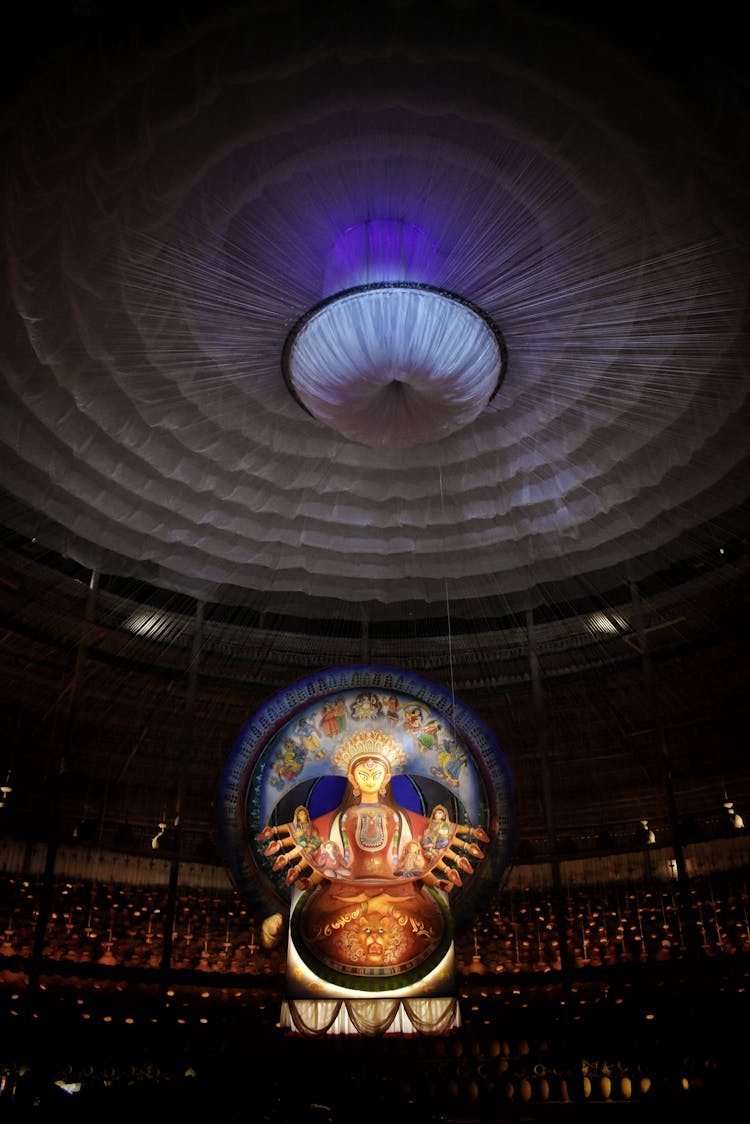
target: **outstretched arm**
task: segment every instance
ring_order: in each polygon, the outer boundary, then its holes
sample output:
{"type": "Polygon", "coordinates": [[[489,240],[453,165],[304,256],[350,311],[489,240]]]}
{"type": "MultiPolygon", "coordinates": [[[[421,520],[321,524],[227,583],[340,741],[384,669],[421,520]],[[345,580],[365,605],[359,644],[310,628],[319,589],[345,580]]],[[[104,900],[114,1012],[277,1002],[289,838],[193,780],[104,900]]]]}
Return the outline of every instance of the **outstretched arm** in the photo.
{"type": "Polygon", "coordinates": [[[460,873],[470,875],[474,873],[476,864],[483,858],[485,853],[476,840],[486,843],[490,841],[489,836],[483,828],[466,825],[452,825],[452,834],[445,844],[431,855],[432,863],[429,871],[424,880],[445,890],[464,884],[460,873]],[[470,857],[476,861],[473,865],[470,857]]]}
{"type": "Polygon", "coordinates": [[[257,836],[258,842],[265,842],[264,854],[269,857],[277,856],[271,868],[276,871],[289,867],[284,880],[290,885],[297,881],[307,868],[310,872],[309,879],[301,880],[300,885],[308,885],[321,880],[323,876],[316,872],[304,848],[296,841],[292,823],[274,826],[268,824],[257,836]]]}
{"type": "Polygon", "coordinates": [[[314,831],[311,837],[304,836],[289,823],[275,826],[268,825],[256,836],[260,842],[265,842],[264,854],[269,857],[276,856],[272,869],[276,872],[288,867],[284,881],[290,885],[297,882],[300,888],[306,889],[321,882],[325,877],[340,878],[349,876],[347,856],[342,854],[337,844],[328,839],[321,840],[314,831]]]}

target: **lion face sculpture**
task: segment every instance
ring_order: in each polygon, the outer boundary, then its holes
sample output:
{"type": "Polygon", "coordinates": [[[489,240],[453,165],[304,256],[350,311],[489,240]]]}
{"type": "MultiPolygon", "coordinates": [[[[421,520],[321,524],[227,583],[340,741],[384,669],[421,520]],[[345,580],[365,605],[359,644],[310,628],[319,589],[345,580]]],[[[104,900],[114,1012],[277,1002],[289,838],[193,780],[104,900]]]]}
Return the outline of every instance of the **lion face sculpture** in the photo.
{"type": "Polygon", "coordinates": [[[385,913],[364,913],[349,924],[340,936],[340,944],[347,960],[352,963],[372,965],[399,963],[406,951],[407,942],[405,930],[392,915],[385,913]]]}

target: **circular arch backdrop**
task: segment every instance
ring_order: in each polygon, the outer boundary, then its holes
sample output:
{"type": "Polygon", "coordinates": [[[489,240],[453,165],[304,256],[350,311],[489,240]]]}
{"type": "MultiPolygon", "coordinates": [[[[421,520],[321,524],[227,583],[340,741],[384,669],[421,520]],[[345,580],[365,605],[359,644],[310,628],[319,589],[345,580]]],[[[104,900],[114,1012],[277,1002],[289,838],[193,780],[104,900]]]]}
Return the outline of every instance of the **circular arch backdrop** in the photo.
{"type": "MultiPolygon", "coordinates": [[[[117,3],[90,25],[79,11],[74,40],[15,70],[3,117],[0,469],[3,524],[87,566],[208,599],[333,618],[369,605],[476,603],[526,607],[636,579],[747,533],[747,92],[739,68],[719,57],[715,32],[674,39],[666,16],[591,24],[537,5],[455,2],[372,6],[285,3],[165,7],[148,25],[117,3]],[[497,392],[467,406],[460,376],[435,408],[427,385],[412,400],[409,376],[362,389],[368,441],[352,440],[334,415],[322,422],[290,394],[280,359],[290,330],[321,301],[374,280],[397,281],[455,295],[499,327],[507,361],[497,392]],[[387,253],[374,234],[396,231],[387,253]],[[408,436],[392,447],[393,426],[408,436]]],[[[336,404],[344,423],[360,388],[350,386],[336,404]]]]}
{"type": "Polygon", "coordinates": [[[219,782],[218,806],[224,855],[236,889],[269,911],[288,910],[293,886],[285,880],[286,868],[275,874],[274,860],[264,856],[264,844],[258,837],[264,826],[291,823],[297,805],[305,806],[313,818],[334,810],[342,798],[346,770],[334,766],[335,748],[358,731],[382,731],[403,748],[404,764],[392,781],[395,800],[407,810],[428,817],[436,805],[443,804],[454,824],[483,828],[490,840],[473,874],[451,889],[450,908],[459,929],[485,904],[506,875],[516,840],[515,778],[495,736],[482,719],[444,687],[410,671],[385,666],[356,666],[326,669],[294,683],[268,700],[245,724],[225,762],[219,782]],[[339,702],[341,718],[330,734],[326,731],[325,709],[339,702]],[[295,769],[290,772],[284,743],[297,743],[295,769]]]}

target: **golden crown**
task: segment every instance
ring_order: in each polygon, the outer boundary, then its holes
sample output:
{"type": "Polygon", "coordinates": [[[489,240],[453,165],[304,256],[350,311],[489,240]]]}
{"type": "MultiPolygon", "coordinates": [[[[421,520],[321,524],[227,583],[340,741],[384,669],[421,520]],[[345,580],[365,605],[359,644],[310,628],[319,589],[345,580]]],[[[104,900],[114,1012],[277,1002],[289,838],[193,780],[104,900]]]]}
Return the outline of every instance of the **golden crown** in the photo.
{"type": "Polygon", "coordinates": [[[374,730],[361,730],[350,736],[332,756],[333,765],[347,773],[353,761],[363,756],[379,758],[386,761],[392,772],[402,768],[406,763],[406,755],[402,747],[394,737],[386,732],[374,730]]]}

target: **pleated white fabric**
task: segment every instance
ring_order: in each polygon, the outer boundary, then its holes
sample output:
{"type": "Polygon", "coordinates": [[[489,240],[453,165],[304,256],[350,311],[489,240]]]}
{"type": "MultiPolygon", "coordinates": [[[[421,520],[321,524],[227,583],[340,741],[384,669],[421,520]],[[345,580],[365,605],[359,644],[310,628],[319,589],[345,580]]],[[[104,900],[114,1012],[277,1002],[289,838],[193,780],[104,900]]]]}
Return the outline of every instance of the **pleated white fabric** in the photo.
{"type": "Polygon", "coordinates": [[[349,291],[310,314],[294,334],[288,356],[288,378],[294,394],[313,416],[352,441],[375,447],[406,448],[439,440],[474,421],[495,395],[503,374],[504,361],[499,336],[478,313],[454,297],[435,290],[391,284],[349,291]]]}
{"type": "MultiPolygon", "coordinates": [[[[1,193],[3,297],[0,307],[0,519],[85,564],[209,597],[257,595],[260,603],[290,605],[289,597],[356,602],[443,602],[447,582],[455,597],[510,596],[576,576],[591,588],[717,544],[750,491],[744,308],[748,281],[747,180],[739,177],[743,137],[696,100],[678,105],[664,76],[647,75],[614,41],[550,15],[541,35],[523,5],[499,35],[480,16],[426,35],[378,31],[374,12],[365,37],[288,20],[287,5],[233,6],[128,53],[126,34],[34,74],[5,117],[1,193]],[[492,401],[487,368],[458,357],[458,377],[425,376],[412,312],[374,304],[346,326],[347,346],[366,337],[373,380],[358,384],[322,361],[296,387],[309,412],[287,392],[280,359],[290,329],[337,286],[358,282],[356,246],[333,267],[343,233],[376,217],[425,232],[405,277],[464,297],[500,325],[507,347],[507,375],[492,401]],[[394,373],[376,347],[396,331],[408,339],[414,365],[394,373]]],[[[452,326],[439,349],[453,375],[455,340],[474,331],[469,320],[452,326]]],[[[308,326],[338,353],[328,319],[308,326]]],[[[748,124],[727,76],[724,103],[748,124]]],[[[415,297],[428,322],[440,311],[415,297]]]]}
{"type": "Polygon", "coordinates": [[[286,999],[282,1001],[279,1026],[308,1037],[321,1037],[327,1034],[372,1036],[391,1035],[441,1035],[461,1026],[460,1006],[457,997],[401,1000],[368,998],[353,1000],[312,1000],[286,999]]]}

